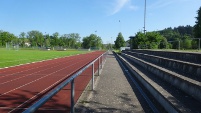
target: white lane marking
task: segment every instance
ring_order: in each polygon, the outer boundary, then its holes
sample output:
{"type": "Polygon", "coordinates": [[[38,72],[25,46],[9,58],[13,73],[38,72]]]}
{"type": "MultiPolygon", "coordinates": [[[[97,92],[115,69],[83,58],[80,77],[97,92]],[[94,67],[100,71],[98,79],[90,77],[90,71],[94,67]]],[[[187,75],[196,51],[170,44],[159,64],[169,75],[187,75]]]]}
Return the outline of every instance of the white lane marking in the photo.
{"type": "Polygon", "coordinates": [[[71,74],[73,74],[71,73],[69,74],[68,74],[64,77],[53,84],[43,90],[37,94],[33,96],[21,104],[19,105],[14,109],[13,108],[10,112],[9,110],[9,113],[15,110],[16,110],[16,108],[19,108],[30,101],[35,98],[37,98],[37,96],[50,89],[51,87],[65,79],[65,78],[71,74]]]}
{"type": "MultiPolygon", "coordinates": [[[[6,67],[8,68],[20,66],[21,65],[17,65],[15,66],[6,67]]],[[[55,59],[47,59],[49,60],[44,60],[47,61],[53,61],[55,59]]],[[[66,58],[70,58],[69,57],[69,56],[65,57],[61,57],[61,59],[66,58]]],[[[52,63],[51,64],[62,62],[63,61],[61,61],[52,63]]],[[[44,61],[37,61],[39,62],[35,62],[36,63],[42,62],[44,61]]],[[[0,73],[8,71],[7,70],[0,72],[0,73]]],[[[77,55],[74,56],[79,57],[82,55],[79,56],[77,55]]],[[[32,63],[27,63],[27,64],[31,64],[32,63]]],[[[35,69],[36,68],[31,68],[31,69],[35,69]]],[[[44,66],[50,65],[48,64],[44,66]]],[[[73,58],[72,56],[71,60],[73,58]]],[[[34,62],[31,62],[33,63],[34,65],[34,62]]],[[[2,76],[0,76],[0,77],[4,77],[2,76]]],[[[69,60],[71,59],[67,59],[69,60]]],[[[25,65],[24,63],[23,65],[25,65]]],[[[23,68],[25,68],[24,66],[23,68]]],[[[2,69],[4,69],[3,67],[2,69]]],[[[57,57],[57,59],[58,59],[58,58],[57,57]]],[[[65,60],[66,59],[64,59],[64,60],[65,60]]],[[[40,66],[39,65],[39,67],[40,67],[40,66]]],[[[22,70],[22,72],[23,72],[23,71],[22,70]]],[[[30,70],[30,69],[29,69],[29,70],[30,70]]]]}
{"type": "MultiPolygon", "coordinates": [[[[54,110],[52,111],[57,110],[68,110],[70,109],[60,108],[54,108],[56,109],[50,108],[41,108],[38,110],[44,111],[49,110],[47,111],[51,111],[54,110]]],[[[21,110],[25,110],[29,108],[23,108],[9,107],[0,107],[0,109],[5,109],[10,110],[14,109],[21,110]]]]}
{"type": "MultiPolygon", "coordinates": [[[[37,69],[38,68],[43,67],[54,64],[57,64],[64,61],[60,61],[58,62],[53,62],[53,63],[42,66],[35,67],[24,71],[23,69],[23,71],[19,71],[19,72],[6,75],[2,76],[0,76],[0,78],[6,77],[12,75],[19,73],[28,71],[33,69],[37,69]]],[[[57,65],[58,66],[63,64],[64,63],[57,65]]],[[[70,59],[67,61],[72,60],[70,59]]],[[[80,58],[79,58],[77,59],[82,59],[80,58]]],[[[67,63],[66,61],[65,63],[67,63]]],[[[71,61],[71,62],[72,62],[73,61],[71,61]]]]}
{"type": "MultiPolygon", "coordinates": [[[[62,65],[63,64],[60,64],[55,66],[42,70],[40,70],[36,72],[28,74],[24,76],[19,77],[15,79],[10,80],[5,82],[0,83],[0,85],[2,85],[16,80],[29,76],[35,74],[33,73],[38,73],[52,68],[62,65]]],[[[68,65],[66,68],[69,67],[68,65]]],[[[72,62],[73,62],[73,61],[72,60],[72,62]]],[[[71,66],[71,65],[70,64],[70,66],[71,66]]],[[[35,67],[35,69],[36,69],[36,68],[35,67]]],[[[15,72],[15,74],[16,74],[16,73],[15,72]]]]}
{"type": "MultiPolygon", "coordinates": [[[[30,82],[25,84],[13,89],[2,94],[0,94],[0,96],[7,94],[13,91],[25,86],[35,82],[43,78],[53,74],[67,68],[69,67],[65,67],[65,68],[60,69],[45,76],[39,78],[30,82]]],[[[78,62],[77,62],[74,64],[70,65],[70,66],[80,63],[80,61],[78,62]]],[[[82,61],[86,61],[86,59],[82,60],[82,61]]],[[[89,56],[88,59],[90,59],[89,56]]],[[[85,63],[84,62],[84,64],[85,64],[85,63]]]]}
{"type": "MultiPolygon", "coordinates": [[[[38,95],[42,93],[52,87],[53,85],[58,83],[66,78],[66,76],[64,77],[56,82],[56,83],[53,84],[39,93],[36,95],[32,97],[28,100],[16,107],[18,108],[22,106],[33,99],[38,95]]],[[[70,75],[74,73],[76,71],[74,71],[69,74],[67,75],[70,75]]],[[[10,111],[9,112],[9,113],[15,110],[17,108],[14,109],[10,111]]],[[[80,63],[79,61],[78,63],[80,63]]],[[[85,60],[86,60],[86,59],[85,58],[85,60]]],[[[76,62],[76,64],[77,64],[77,63],[76,62]]]]}

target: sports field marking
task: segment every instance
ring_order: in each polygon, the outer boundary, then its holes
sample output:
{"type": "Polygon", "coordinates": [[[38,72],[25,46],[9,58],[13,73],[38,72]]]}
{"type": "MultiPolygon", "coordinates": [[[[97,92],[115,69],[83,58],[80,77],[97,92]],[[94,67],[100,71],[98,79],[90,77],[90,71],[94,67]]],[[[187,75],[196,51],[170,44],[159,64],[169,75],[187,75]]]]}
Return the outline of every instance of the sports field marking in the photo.
{"type": "Polygon", "coordinates": [[[30,101],[36,98],[37,98],[37,96],[41,94],[50,89],[51,89],[51,87],[57,84],[67,77],[68,76],[72,74],[71,72],[70,74],[68,74],[61,79],[57,81],[53,84],[41,91],[37,94],[27,100],[26,101],[19,105],[14,109],[13,108],[10,112],[9,110],[9,113],[15,110],[16,110],[16,108],[19,108],[30,101]]]}
{"type": "Polygon", "coordinates": [[[28,85],[33,83],[39,80],[49,76],[64,69],[66,68],[61,68],[63,69],[58,70],[46,75],[46,76],[41,77],[37,79],[25,84],[13,89],[2,94],[0,94],[0,96],[2,96],[9,93],[13,91],[21,88],[28,85]]]}
{"type": "MultiPolygon", "coordinates": [[[[70,109],[60,108],[56,109],[48,108],[41,108],[38,110],[43,111],[47,111],[45,110],[52,111],[56,111],[54,110],[60,111],[58,110],[63,111],[68,110],[70,109]]],[[[0,107],[0,109],[13,110],[13,109],[20,110],[25,110],[29,108],[23,108],[9,107],[0,107]]],[[[10,110],[10,112],[11,112],[11,111],[10,110]]]]}
{"type": "MultiPolygon", "coordinates": [[[[37,73],[47,70],[50,70],[48,69],[53,68],[61,65],[63,64],[57,64],[59,65],[55,65],[52,67],[48,68],[38,71],[34,72],[34,73],[26,74],[25,76],[21,76],[17,78],[4,82],[0,83],[0,85],[1,85],[11,82],[15,81],[19,79],[24,78],[26,77],[34,74],[34,76],[36,72],[37,73]]],[[[38,67],[32,69],[34,69],[39,68],[44,66],[40,66],[38,67]]],[[[13,75],[18,73],[12,73],[14,74],[10,74],[8,75],[13,75]]],[[[66,66],[66,68],[70,67],[71,65],[70,66],[66,66]]],[[[21,72],[25,72],[26,71],[21,71],[21,72]]],[[[5,76],[7,75],[3,76],[3,77],[7,77],[5,76]]],[[[70,61],[73,62],[75,61],[70,61]]],[[[56,63],[51,63],[54,64],[56,63]]],[[[52,64],[47,64],[50,65],[52,64]]],[[[79,59],[81,59],[80,57],[79,59]]],[[[46,64],[45,66],[47,66],[46,64]]],[[[19,71],[18,74],[19,73],[20,73],[19,71]]],[[[65,63],[66,63],[66,62],[65,61],[65,63]]],[[[1,78],[2,78],[2,77],[1,76],[1,78]]]]}
{"type": "MultiPolygon", "coordinates": [[[[48,90],[53,86],[64,80],[67,76],[71,75],[76,71],[72,71],[72,72],[68,74],[59,80],[57,81],[53,84],[43,90],[29,99],[18,106],[16,107],[19,108],[30,101],[35,98],[39,95],[48,90]]],[[[10,111],[9,112],[9,113],[15,110],[16,110],[16,108],[10,111]]],[[[79,63],[79,62],[76,63],[71,65],[71,66],[79,63]]],[[[52,73],[51,72],[51,76],[53,73],[59,72],[57,71],[52,73]]],[[[62,69],[58,71],[64,70],[62,69]]],[[[70,67],[70,66],[69,65],[69,67],[70,67]]],[[[42,79],[42,78],[41,77],[41,79],[42,79]]],[[[0,96],[1,96],[1,95],[0,94],[0,96]]]]}
{"type": "Polygon", "coordinates": [[[66,57],[67,56],[86,53],[90,52],[88,51],[76,51],[78,50],[72,51],[49,51],[33,50],[23,50],[17,51],[7,50],[0,48],[0,54],[1,52],[0,59],[0,69],[6,67],[14,66],[33,62],[37,62],[43,60],[58,58],[66,57]]]}
{"type": "MultiPolygon", "coordinates": [[[[39,84],[37,85],[39,86],[43,85],[43,81],[48,79],[48,80],[50,84],[44,84],[44,87],[43,87],[36,89],[34,89],[38,92],[35,96],[35,94],[29,95],[26,93],[25,92],[25,96],[27,95],[28,98],[21,103],[18,103],[17,108],[13,107],[10,108],[14,108],[9,110],[10,112],[14,111],[18,109],[27,109],[22,107],[28,103],[26,102],[28,102],[32,101],[36,99],[37,99],[38,95],[41,95],[42,92],[43,94],[52,89],[49,88],[53,88],[52,86],[60,83],[62,79],[64,80],[71,74],[65,73],[65,69],[66,68],[68,68],[63,65],[59,67],[56,69],[60,69],[58,71],[52,70],[50,67],[51,73],[50,71],[44,71],[48,73],[49,72],[49,75],[45,75],[45,77],[42,77],[38,76],[35,74],[33,75],[36,75],[35,80],[31,79],[23,79],[19,80],[22,81],[19,87],[18,86],[12,87],[13,85],[10,87],[9,88],[13,90],[11,93],[17,93],[17,92],[20,94],[23,92],[18,92],[19,90],[29,90],[30,88],[30,92],[32,87],[34,88],[36,86],[32,86],[35,84],[39,84]],[[54,77],[58,76],[56,75],[61,76],[58,79],[54,80],[54,77]],[[27,83],[23,82],[23,80],[28,80],[27,83]],[[64,69],[61,68],[64,67],[64,69]],[[15,90],[16,90],[18,91],[14,91],[15,90]],[[39,85],[40,84],[42,85],[39,85]]],[[[78,62],[81,63],[74,66],[71,66],[73,67],[67,70],[72,70],[68,72],[74,73],[77,69],[82,68],[78,66],[81,64],[85,65],[89,62],[85,59],[89,59],[95,58],[90,56],[92,55],[89,55],[84,58],[82,58],[86,60],[82,62],[78,62]]],[[[43,73],[38,73],[38,75],[45,74],[43,73]]],[[[4,91],[5,91],[6,94],[6,90],[1,90],[4,91]]],[[[9,69],[5,69],[7,70],[9,71],[9,69]]],[[[37,66],[38,68],[38,65],[34,65],[37,66]]],[[[14,72],[9,72],[11,73],[13,73],[14,72]]],[[[20,71],[20,70],[21,69],[17,70],[20,71]]],[[[25,75],[24,73],[23,77],[25,75]]],[[[53,66],[48,66],[51,67],[53,66]]],[[[1,94],[0,96],[2,97],[1,94]]],[[[3,95],[6,96],[8,95],[3,95]]],[[[33,70],[32,72],[34,72],[33,70]]],[[[18,75],[20,75],[19,73],[18,75]]],[[[9,91],[8,89],[7,91],[9,91]]],[[[31,66],[30,67],[31,69],[31,66]]],[[[28,70],[28,67],[27,68],[28,70]]],[[[36,70],[37,72],[37,69],[36,70]]]]}
{"type": "MultiPolygon", "coordinates": [[[[61,62],[63,61],[56,61],[58,62],[53,62],[53,63],[41,66],[31,68],[27,70],[25,70],[15,73],[9,74],[2,76],[0,76],[0,78],[1,78],[11,75],[19,73],[28,71],[34,69],[46,66],[53,64],[56,64],[61,62]]],[[[0,72],[0,74],[4,72],[9,71],[7,70],[0,72]]],[[[70,60],[72,59],[67,59],[70,60]]],[[[24,66],[23,68],[25,68],[24,66]]],[[[61,64],[60,63],[60,65],[61,65],[61,64]]],[[[12,71],[12,70],[11,69],[11,71],[12,71]]]]}
{"type": "MultiPolygon", "coordinates": [[[[13,89],[2,94],[0,94],[0,96],[7,94],[13,91],[28,85],[33,83],[41,79],[49,76],[55,73],[70,67],[71,66],[75,65],[76,64],[81,62],[75,62],[77,63],[72,64],[67,67],[62,68],[58,70],[46,75],[46,76],[41,77],[37,79],[25,84],[13,89]]],[[[83,61],[85,61],[84,59],[83,61]]],[[[52,66],[52,68],[53,68],[53,67],[52,66]]]]}
{"type": "MultiPolygon", "coordinates": [[[[52,59],[46,59],[48,60],[44,60],[36,62],[28,63],[27,64],[32,64],[35,63],[42,62],[50,60],[54,60],[52,59]]],[[[65,57],[60,57],[62,58],[66,58],[71,56],[67,56],[65,57]]],[[[13,67],[17,67],[21,65],[16,65],[17,66],[10,66],[13,67]]],[[[7,70],[0,72],[0,73],[8,71],[7,70]]],[[[53,58],[56,59],[60,59],[58,58],[53,58]]],[[[4,68],[8,68],[10,67],[6,67],[4,68]]],[[[23,64],[22,65],[27,65],[25,64],[23,64]]],[[[69,58],[68,60],[70,60],[69,58]]],[[[34,69],[33,67],[32,69],[34,69]]],[[[76,55],[75,54],[75,56],[76,56],[76,55]]],[[[24,67],[23,66],[23,68],[24,68],[24,67]]],[[[0,69],[1,69],[1,68],[0,67],[0,69]]],[[[11,71],[12,71],[12,70],[11,69],[11,71]]],[[[22,70],[22,72],[23,72],[23,71],[22,70]]]]}

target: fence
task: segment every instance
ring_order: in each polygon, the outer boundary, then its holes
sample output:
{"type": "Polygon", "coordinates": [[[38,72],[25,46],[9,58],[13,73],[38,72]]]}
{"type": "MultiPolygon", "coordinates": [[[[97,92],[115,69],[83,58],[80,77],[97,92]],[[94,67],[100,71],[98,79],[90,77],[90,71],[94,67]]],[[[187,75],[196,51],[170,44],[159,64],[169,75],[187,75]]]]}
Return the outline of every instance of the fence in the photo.
{"type": "Polygon", "coordinates": [[[106,54],[107,56],[108,52],[106,52],[100,56],[86,66],[84,67],[74,74],[69,78],[63,82],[63,83],[59,85],[50,92],[44,96],[39,100],[31,106],[24,111],[23,113],[32,113],[36,111],[38,109],[50,99],[55,95],[67,85],[71,82],[71,109],[70,107],[71,113],[74,113],[74,79],[77,77],[84,71],[91,66],[92,66],[92,90],[94,90],[94,64],[98,59],[98,76],[100,73],[100,67],[102,70],[103,66],[103,62],[104,63],[106,59],[106,54]],[[101,63],[100,61],[101,59],[101,63]]]}

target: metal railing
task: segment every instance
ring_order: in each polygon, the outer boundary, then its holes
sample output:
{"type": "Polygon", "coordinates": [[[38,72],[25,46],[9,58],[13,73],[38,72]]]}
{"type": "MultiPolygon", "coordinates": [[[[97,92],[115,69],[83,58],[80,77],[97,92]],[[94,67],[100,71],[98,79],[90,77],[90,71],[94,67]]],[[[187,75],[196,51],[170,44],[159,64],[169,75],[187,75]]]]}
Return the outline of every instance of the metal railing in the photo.
{"type": "Polygon", "coordinates": [[[98,59],[98,76],[100,73],[100,69],[104,68],[103,67],[103,63],[104,63],[106,59],[106,54],[107,56],[108,52],[106,52],[100,56],[84,67],[74,74],[69,78],[62,83],[60,84],[50,92],[42,97],[42,98],[35,103],[24,111],[22,112],[25,113],[32,113],[34,112],[38,109],[50,99],[55,95],[67,85],[71,82],[71,109],[70,107],[71,113],[74,113],[74,93],[75,95],[74,88],[74,79],[77,77],[88,68],[91,66],[92,66],[92,90],[94,90],[94,64],[98,59]],[[102,62],[99,61],[101,60],[102,62]]]}

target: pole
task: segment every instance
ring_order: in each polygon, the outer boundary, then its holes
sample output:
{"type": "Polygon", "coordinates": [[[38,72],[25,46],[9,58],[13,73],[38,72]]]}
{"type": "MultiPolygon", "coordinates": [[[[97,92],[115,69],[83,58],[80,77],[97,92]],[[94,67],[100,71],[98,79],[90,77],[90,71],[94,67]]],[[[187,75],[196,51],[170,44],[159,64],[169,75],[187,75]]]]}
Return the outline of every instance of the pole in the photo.
{"type": "Polygon", "coordinates": [[[121,21],[119,19],[120,27],[120,33],[121,31],[121,21]]]}
{"type": "Polygon", "coordinates": [[[101,59],[100,63],[101,61],[101,70],[103,68],[102,64],[103,66],[103,55],[100,57],[101,59]]]}
{"type": "Polygon", "coordinates": [[[200,51],[200,40],[199,38],[199,43],[198,48],[200,51]]]}
{"type": "Polygon", "coordinates": [[[146,0],[145,1],[144,14],[144,34],[146,34],[146,24],[145,26],[146,22],[146,0]]]}
{"type": "Polygon", "coordinates": [[[94,62],[92,65],[92,92],[94,89],[94,62]]]}
{"type": "Polygon", "coordinates": [[[74,78],[71,82],[71,113],[74,113],[74,78]]]}
{"type": "Polygon", "coordinates": [[[100,74],[100,58],[98,58],[98,77],[100,74]]]}

